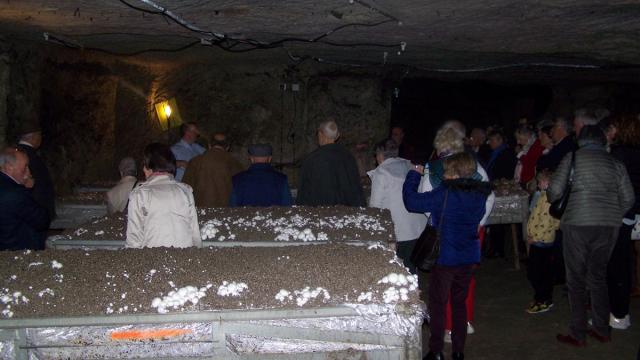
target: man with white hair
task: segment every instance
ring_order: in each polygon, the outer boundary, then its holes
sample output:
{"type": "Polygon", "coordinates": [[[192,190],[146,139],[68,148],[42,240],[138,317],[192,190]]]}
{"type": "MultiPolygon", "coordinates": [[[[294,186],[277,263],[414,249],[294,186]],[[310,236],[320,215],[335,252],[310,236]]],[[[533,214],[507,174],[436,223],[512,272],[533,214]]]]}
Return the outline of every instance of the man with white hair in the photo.
{"type": "Polygon", "coordinates": [[[577,110],[576,110],[573,122],[573,125],[576,137],[578,137],[582,128],[587,125],[597,125],[601,119],[609,115],[609,111],[605,109],[601,108],[595,109],[582,108],[577,110]]]}
{"type": "Polygon", "coordinates": [[[124,157],[119,164],[119,171],[121,178],[117,185],[115,186],[106,193],[107,207],[108,214],[113,214],[117,212],[124,212],[129,202],[129,195],[138,182],[137,175],[137,169],[135,160],[130,157],[124,157]]]}
{"type": "Polygon", "coordinates": [[[41,206],[33,199],[29,188],[34,185],[28,166],[29,162],[28,157],[25,153],[14,147],[3,149],[0,155],[0,250],[18,250],[29,249],[38,250],[43,249],[49,222],[49,218],[45,208],[41,206]]]}
{"type": "Polygon", "coordinates": [[[546,156],[544,164],[549,170],[554,171],[558,166],[566,154],[576,150],[575,138],[571,134],[571,126],[568,120],[562,116],[558,116],[553,121],[553,125],[551,131],[551,136],[554,146],[546,156]]]}
{"type": "Polygon", "coordinates": [[[357,165],[353,156],[344,146],[336,143],[340,135],[337,124],[334,120],[330,119],[320,124],[317,131],[317,138],[320,146],[306,157],[300,169],[297,205],[324,206],[339,205],[354,206],[365,206],[364,198],[357,165]]]}

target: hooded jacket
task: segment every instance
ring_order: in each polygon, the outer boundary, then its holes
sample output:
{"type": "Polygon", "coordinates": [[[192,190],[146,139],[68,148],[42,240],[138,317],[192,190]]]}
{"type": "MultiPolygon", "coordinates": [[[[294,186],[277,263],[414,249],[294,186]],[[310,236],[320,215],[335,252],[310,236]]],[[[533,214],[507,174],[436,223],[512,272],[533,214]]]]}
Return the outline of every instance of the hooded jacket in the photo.
{"type": "Polygon", "coordinates": [[[443,180],[442,185],[431,191],[418,194],[417,189],[420,182],[420,173],[411,170],[407,175],[403,189],[403,197],[406,208],[413,212],[430,212],[432,216],[432,222],[434,227],[439,230],[440,238],[440,253],[437,261],[437,265],[448,266],[459,266],[480,263],[480,244],[478,236],[478,226],[485,213],[487,197],[492,193],[491,184],[486,182],[470,179],[443,180]]]}

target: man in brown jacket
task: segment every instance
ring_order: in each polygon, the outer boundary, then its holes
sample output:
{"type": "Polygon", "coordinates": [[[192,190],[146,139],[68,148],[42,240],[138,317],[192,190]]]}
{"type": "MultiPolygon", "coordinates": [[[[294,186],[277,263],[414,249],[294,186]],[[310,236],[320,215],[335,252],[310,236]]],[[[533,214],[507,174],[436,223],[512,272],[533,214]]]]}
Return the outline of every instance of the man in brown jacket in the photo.
{"type": "Polygon", "coordinates": [[[232,177],[236,174],[244,170],[241,164],[228,152],[229,146],[224,134],[217,133],[213,135],[209,150],[203,154],[193,158],[189,163],[186,170],[182,181],[192,187],[195,200],[196,206],[201,207],[224,207],[229,206],[230,195],[232,190],[232,177]]]}

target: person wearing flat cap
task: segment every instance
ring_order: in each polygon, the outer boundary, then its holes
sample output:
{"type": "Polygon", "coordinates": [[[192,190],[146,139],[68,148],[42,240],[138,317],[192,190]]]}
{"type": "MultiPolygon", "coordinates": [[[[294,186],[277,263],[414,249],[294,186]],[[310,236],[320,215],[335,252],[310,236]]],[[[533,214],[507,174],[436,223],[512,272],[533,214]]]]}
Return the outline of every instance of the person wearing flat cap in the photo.
{"type": "Polygon", "coordinates": [[[42,132],[40,126],[32,124],[24,124],[21,129],[19,141],[17,147],[28,156],[29,162],[29,168],[33,178],[34,184],[31,192],[34,199],[38,204],[46,209],[50,220],[55,219],[55,194],[53,182],[49,171],[43,160],[39,155],[38,151],[42,143],[42,132]]]}
{"type": "Polygon", "coordinates": [[[251,165],[247,170],[233,176],[232,181],[233,186],[230,201],[230,206],[260,206],[264,207],[273,206],[290,206],[292,202],[287,176],[277,171],[271,166],[272,154],[272,147],[268,144],[253,144],[248,147],[248,152],[251,165]]]}

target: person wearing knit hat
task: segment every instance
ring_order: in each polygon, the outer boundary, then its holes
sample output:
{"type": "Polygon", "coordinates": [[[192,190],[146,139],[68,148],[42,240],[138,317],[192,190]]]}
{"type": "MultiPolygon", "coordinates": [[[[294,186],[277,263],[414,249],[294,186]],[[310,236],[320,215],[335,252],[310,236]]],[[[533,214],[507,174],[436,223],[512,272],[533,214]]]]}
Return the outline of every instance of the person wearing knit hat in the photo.
{"type": "Polygon", "coordinates": [[[234,176],[232,180],[233,186],[230,202],[230,206],[290,206],[292,202],[287,176],[273,169],[271,165],[272,155],[272,147],[268,144],[253,144],[248,147],[248,153],[251,165],[248,169],[234,176]]]}

